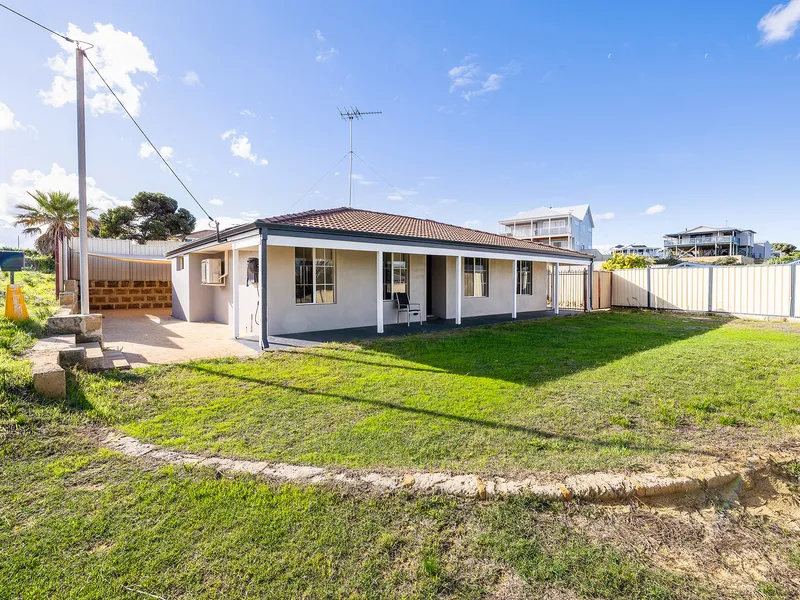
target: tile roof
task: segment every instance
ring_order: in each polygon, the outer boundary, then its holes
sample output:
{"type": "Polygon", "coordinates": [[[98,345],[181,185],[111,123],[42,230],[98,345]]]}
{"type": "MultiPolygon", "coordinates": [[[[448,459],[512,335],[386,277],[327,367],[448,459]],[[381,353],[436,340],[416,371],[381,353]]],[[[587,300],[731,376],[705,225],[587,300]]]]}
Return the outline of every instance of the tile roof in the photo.
{"type": "Polygon", "coordinates": [[[560,248],[537,242],[528,241],[425,219],[344,207],[324,210],[312,210],[262,219],[256,222],[268,224],[276,224],[373,234],[409,237],[421,239],[529,250],[546,253],[587,258],[587,254],[560,248]]]}

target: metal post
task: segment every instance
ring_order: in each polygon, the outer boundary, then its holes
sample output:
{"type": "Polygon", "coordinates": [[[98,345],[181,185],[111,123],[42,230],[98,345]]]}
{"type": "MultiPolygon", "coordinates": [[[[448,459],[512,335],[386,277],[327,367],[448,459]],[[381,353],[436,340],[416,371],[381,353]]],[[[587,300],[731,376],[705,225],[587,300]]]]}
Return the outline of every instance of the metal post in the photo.
{"type": "Polygon", "coordinates": [[[592,260],[589,265],[587,269],[588,295],[587,310],[592,312],[593,308],[594,294],[593,295],[594,269],[593,265],[594,261],[592,260]]]}
{"type": "Polygon", "coordinates": [[[708,291],[708,312],[713,312],[713,301],[712,303],[713,295],[713,280],[714,268],[709,266],[708,271],[709,280],[708,291]]]}
{"type": "Polygon", "coordinates": [[[517,303],[518,281],[518,260],[514,259],[512,262],[513,273],[512,276],[513,289],[512,291],[513,295],[512,314],[512,319],[517,319],[517,303]]]}
{"type": "Polygon", "coordinates": [[[376,311],[377,333],[384,333],[383,297],[382,281],[383,277],[383,251],[376,251],[376,279],[377,283],[376,288],[376,293],[377,297],[376,302],[376,311]]]}
{"type": "Polygon", "coordinates": [[[353,120],[352,117],[349,121],[350,144],[349,161],[349,196],[348,207],[351,208],[352,206],[352,191],[353,169],[353,120]]]}
{"type": "MultiPolygon", "coordinates": [[[[797,312],[796,305],[798,301],[796,292],[797,288],[797,263],[792,263],[790,269],[791,276],[790,279],[791,283],[790,292],[790,309],[789,313],[792,318],[797,317],[797,312]]],[[[13,278],[12,281],[13,284],[13,278]]]]}
{"type": "Polygon", "coordinates": [[[266,233],[262,233],[262,235],[259,246],[259,284],[260,292],[259,296],[260,308],[260,321],[259,336],[260,348],[264,350],[269,348],[268,335],[268,292],[267,279],[268,275],[267,264],[267,244],[268,242],[266,233]]]}
{"type": "Polygon", "coordinates": [[[456,325],[461,325],[462,315],[463,278],[464,279],[462,268],[462,258],[459,254],[456,258],[456,314],[455,321],[456,325]]]}
{"type": "Polygon", "coordinates": [[[648,266],[647,269],[647,308],[650,309],[651,307],[651,270],[648,266]]]}
{"type": "Polygon", "coordinates": [[[86,180],[85,123],[83,49],[76,47],[76,78],[77,112],[78,156],[78,178],[79,212],[80,264],[80,294],[81,314],[85,315],[89,314],[89,288],[88,249],[88,226],[86,180]]]}

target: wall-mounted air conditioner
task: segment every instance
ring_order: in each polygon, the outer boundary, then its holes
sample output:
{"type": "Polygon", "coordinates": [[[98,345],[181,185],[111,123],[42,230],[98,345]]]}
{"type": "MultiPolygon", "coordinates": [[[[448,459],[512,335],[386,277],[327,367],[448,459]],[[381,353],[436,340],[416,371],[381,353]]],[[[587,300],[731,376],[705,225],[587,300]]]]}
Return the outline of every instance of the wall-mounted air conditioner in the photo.
{"type": "Polygon", "coordinates": [[[216,258],[209,259],[205,259],[201,261],[201,285],[224,286],[225,284],[226,273],[224,273],[224,260],[216,258]]]}

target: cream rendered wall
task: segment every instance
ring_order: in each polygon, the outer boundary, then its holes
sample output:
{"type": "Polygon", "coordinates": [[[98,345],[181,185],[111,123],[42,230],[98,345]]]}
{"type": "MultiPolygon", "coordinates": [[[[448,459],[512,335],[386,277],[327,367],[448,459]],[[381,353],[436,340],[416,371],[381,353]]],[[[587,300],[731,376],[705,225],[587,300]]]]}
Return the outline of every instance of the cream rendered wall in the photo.
{"type": "Polygon", "coordinates": [[[232,251],[218,253],[207,257],[220,258],[224,261],[223,272],[227,274],[224,286],[207,286],[212,288],[213,306],[213,320],[220,323],[231,324],[232,316],[232,281],[230,272],[232,256],[232,251]]]}
{"type": "Polygon", "coordinates": [[[184,265],[184,269],[178,270],[177,267],[180,257],[172,258],[171,274],[172,286],[172,316],[177,319],[188,320],[189,316],[189,271],[186,267],[188,266],[188,257],[183,257],[184,265]]]}
{"type": "Polygon", "coordinates": [[[268,250],[268,333],[274,335],[364,326],[376,325],[377,276],[376,253],[370,252],[340,250],[336,252],[336,302],[331,304],[313,304],[295,305],[295,282],[294,263],[295,249],[291,247],[270,246],[268,250]]]}
{"type": "Polygon", "coordinates": [[[256,321],[261,318],[258,314],[259,301],[260,301],[258,284],[247,285],[247,260],[250,258],[258,258],[258,251],[240,250],[238,259],[239,303],[239,335],[243,337],[247,336],[258,335],[259,331],[259,326],[256,321]]]}
{"type": "MultiPolygon", "coordinates": [[[[513,286],[513,262],[508,260],[489,259],[489,297],[472,297],[464,296],[462,300],[462,317],[482,316],[508,313],[512,313],[513,297],[515,293],[513,286]]],[[[462,259],[462,270],[464,262],[462,259]]]]}
{"type": "Polygon", "coordinates": [[[542,262],[533,262],[532,295],[517,295],[517,311],[522,312],[546,310],[547,264],[542,262]]]}
{"type": "Polygon", "coordinates": [[[194,322],[210,321],[214,320],[214,286],[205,286],[201,284],[201,261],[206,258],[218,255],[197,254],[187,254],[185,257],[185,268],[188,274],[188,293],[191,297],[189,308],[190,313],[187,320],[194,322]]]}

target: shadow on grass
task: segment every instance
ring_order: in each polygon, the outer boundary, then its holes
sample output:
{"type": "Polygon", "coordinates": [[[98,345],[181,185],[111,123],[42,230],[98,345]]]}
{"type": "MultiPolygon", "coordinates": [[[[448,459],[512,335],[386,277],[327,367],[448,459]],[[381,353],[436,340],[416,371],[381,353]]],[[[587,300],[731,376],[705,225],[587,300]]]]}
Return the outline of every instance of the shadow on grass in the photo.
{"type": "MultiPolygon", "coordinates": [[[[533,387],[583,371],[595,369],[629,356],[700,336],[723,326],[729,319],[628,311],[615,311],[533,321],[502,324],[432,335],[379,340],[364,343],[362,347],[374,357],[388,355],[419,366],[385,364],[386,368],[404,368],[424,371],[430,369],[464,375],[490,378],[533,387]]],[[[358,360],[326,353],[325,357],[343,361],[358,360]]],[[[367,364],[381,365],[366,360],[367,364]]]]}
{"type": "MultiPolygon", "coordinates": [[[[622,447],[632,450],[655,452],[665,452],[674,451],[674,447],[658,444],[639,443],[628,440],[595,440],[567,434],[560,434],[546,431],[527,426],[471,417],[423,408],[403,405],[381,400],[352,396],[317,390],[271,381],[265,378],[252,377],[224,372],[198,363],[188,363],[179,366],[185,369],[210,375],[229,378],[310,396],[320,396],[344,402],[366,404],[388,410],[392,410],[459,422],[466,425],[490,429],[498,429],[518,433],[549,440],[559,440],[598,448],[605,447],[622,447]]],[[[699,450],[695,453],[714,456],[712,453],[699,450]]]]}

